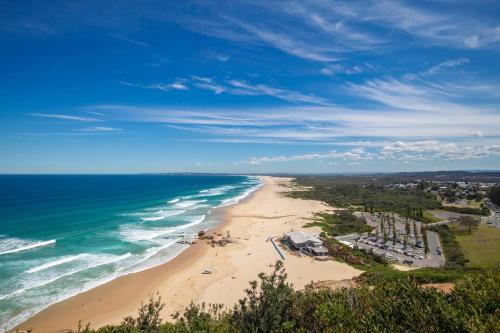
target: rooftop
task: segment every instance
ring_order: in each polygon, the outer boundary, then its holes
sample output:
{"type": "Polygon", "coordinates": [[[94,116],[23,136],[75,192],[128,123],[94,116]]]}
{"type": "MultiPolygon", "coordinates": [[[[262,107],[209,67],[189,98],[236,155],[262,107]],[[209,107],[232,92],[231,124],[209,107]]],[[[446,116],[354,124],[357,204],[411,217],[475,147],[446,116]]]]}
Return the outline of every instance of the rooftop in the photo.
{"type": "Polygon", "coordinates": [[[298,244],[305,243],[309,241],[314,243],[318,243],[322,244],[323,242],[318,238],[312,235],[304,233],[299,231],[294,231],[296,232],[289,232],[287,235],[293,243],[298,244]]]}

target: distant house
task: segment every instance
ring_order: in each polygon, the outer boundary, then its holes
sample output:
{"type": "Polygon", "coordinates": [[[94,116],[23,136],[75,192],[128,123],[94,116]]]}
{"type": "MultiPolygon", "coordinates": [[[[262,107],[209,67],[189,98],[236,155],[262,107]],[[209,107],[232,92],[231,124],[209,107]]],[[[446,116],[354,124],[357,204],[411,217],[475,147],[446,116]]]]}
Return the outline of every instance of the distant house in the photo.
{"type": "Polygon", "coordinates": [[[307,252],[312,255],[317,256],[324,256],[328,254],[328,251],[326,247],[324,247],[323,242],[318,238],[312,235],[304,233],[299,231],[290,232],[285,235],[285,238],[288,244],[294,249],[307,252]]]}

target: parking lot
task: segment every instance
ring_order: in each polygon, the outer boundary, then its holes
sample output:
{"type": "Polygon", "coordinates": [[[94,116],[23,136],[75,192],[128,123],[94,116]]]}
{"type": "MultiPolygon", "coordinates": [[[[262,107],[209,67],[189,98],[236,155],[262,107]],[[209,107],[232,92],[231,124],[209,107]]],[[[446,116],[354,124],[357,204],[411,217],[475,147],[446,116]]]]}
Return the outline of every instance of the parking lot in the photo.
{"type": "Polygon", "coordinates": [[[423,243],[419,243],[415,245],[405,245],[398,242],[394,245],[392,241],[384,243],[383,239],[375,236],[370,236],[367,234],[354,234],[336,237],[336,239],[349,246],[354,247],[362,248],[368,251],[371,250],[375,253],[383,257],[388,261],[401,264],[406,264],[410,266],[423,267],[439,267],[444,265],[444,258],[439,249],[439,241],[437,235],[433,232],[428,231],[427,235],[429,243],[429,254],[425,255],[424,250],[423,243]]]}

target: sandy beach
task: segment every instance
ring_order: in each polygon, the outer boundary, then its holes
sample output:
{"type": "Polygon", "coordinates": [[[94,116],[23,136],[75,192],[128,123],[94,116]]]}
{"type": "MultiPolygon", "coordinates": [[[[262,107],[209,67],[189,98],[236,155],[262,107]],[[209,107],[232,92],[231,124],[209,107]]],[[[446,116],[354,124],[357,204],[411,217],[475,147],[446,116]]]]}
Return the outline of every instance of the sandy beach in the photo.
{"type": "MultiPolygon", "coordinates": [[[[19,329],[33,329],[34,333],[76,328],[79,320],[84,324],[89,322],[94,327],[119,323],[124,316],[136,314],[141,302],[147,300],[149,294],[158,292],[166,304],[163,314],[163,320],[170,320],[172,314],[183,309],[191,302],[222,303],[230,308],[242,296],[249,281],[257,279],[257,273],[270,271],[270,265],[280,258],[268,237],[278,237],[291,230],[299,230],[316,213],[333,208],[321,202],[288,198],[283,193],[290,190],[290,178],[263,177],[265,185],[248,198],[224,211],[224,224],[209,233],[216,237],[229,234],[237,242],[228,244],[224,247],[213,246],[206,240],[199,240],[170,262],[151,269],[121,277],[108,283],[53,305],[18,326],[19,329]],[[213,274],[200,274],[206,268],[210,268],[213,274]]],[[[332,261],[316,261],[308,257],[301,257],[285,252],[286,258],[284,264],[291,282],[299,289],[312,281],[337,280],[351,279],[362,272],[343,263],[332,261]]],[[[306,228],[308,233],[320,233],[317,228],[306,228]]]]}

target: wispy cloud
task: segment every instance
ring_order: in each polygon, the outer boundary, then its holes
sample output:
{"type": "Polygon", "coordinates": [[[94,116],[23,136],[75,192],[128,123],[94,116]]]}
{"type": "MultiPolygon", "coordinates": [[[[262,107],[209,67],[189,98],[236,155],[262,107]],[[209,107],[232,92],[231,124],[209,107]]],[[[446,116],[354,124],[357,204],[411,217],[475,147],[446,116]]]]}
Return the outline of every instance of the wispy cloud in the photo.
{"type": "Polygon", "coordinates": [[[121,35],[119,34],[114,33],[110,34],[110,36],[116,39],[132,44],[139,46],[145,47],[149,47],[150,45],[147,43],[121,35]]]}
{"type": "MultiPolygon", "coordinates": [[[[92,107],[91,111],[103,112],[120,120],[159,123],[175,127],[179,130],[195,132],[199,135],[205,135],[208,142],[301,143],[333,144],[343,140],[387,140],[408,139],[417,140],[445,138],[486,138],[499,136],[497,128],[500,123],[500,115],[497,107],[500,102],[499,88],[497,84],[477,79],[473,87],[468,84],[470,77],[465,80],[454,75],[453,80],[431,80],[426,76],[420,76],[416,79],[410,80],[387,77],[346,84],[342,93],[349,94],[357,100],[356,105],[333,105],[322,99],[303,94],[238,80],[228,80],[220,82],[210,78],[194,77],[190,81],[193,86],[211,90],[218,94],[267,95],[291,101],[299,105],[284,107],[229,108],[192,107],[188,108],[156,107],[152,108],[117,105],[104,105],[92,107]],[[469,96],[481,93],[481,103],[469,96]]],[[[465,60],[458,60],[442,66],[457,65],[465,60]]]]}
{"type": "Polygon", "coordinates": [[[184,80],[178,80],[171,83],[163,83],[161,82],[149,84],[144,84],[136,83],[125,81],[120,81],[119,83],[126,86],[144,88],[142,89],[158,90],[162,91],[179,90],[188,90],[188,87],[184,84],[184,80]]]}
{"type": "Polygon", "coordinates": [[[376,68],[374,66],[366,63],[357,65],[349,66],[344,65],[339,63],[334,63],[336,64],[331,64],[327,65],[320,70],[321,74],[329,76],[333,76],[338,74],[342,74],[353,75],[372,71],[376,68]]]}
{"type": "Polygon", "coordinates": [[[411,46],[441,45],[453,48],[472,49],[494,47],[500,40],[500,25],[480,19],[469,13],[465,15],[457,10],[451,2],[443,2],[432,4],[432,10],[420,3],[383,1],[352,1],[348,2],[322,1],[280,2],[271,1],[259,2],[242,2],[234,6],[221,6],[206,2],[201,5],[206,11],[206,15],[202,18],[188,14],[173,18],[188,29],[210,36],[247,44],[272,47],[294,56],[318,62],[331,62],[353,52],[393,49],[411,46]]]}
{"type": "Polygon", "coordinates": [[[173,83],[167,84],[163,83],[145,84],[141,84],[124,81],[120,81],[120,84],[128,86],[165,91],[176,90],[188,90],[189,85],[197,88],[211,91],[217,95],[224,93],[235,95],[260,96],[269,96],[294,103],[325,105],[331,104],[327,99],[310,94],[306,94],[296,91],[273,87],[268,85],[259,83],[255,84],[247,81],[241,80],[230,79],[222,81],[218,81],[214,78],[194,76],[189,79],[179,79],[173,83]]]}
{"type": "Polygon", "coordinates": [[[96,133],[99,132],[116,132],[121,131],[123,130],[119,128],[109,127],[97,126],[93,126],[91,127],[86,127],[79,129],[78,130],[78,131],[85,132],[92,132],[96,133]]]}
{"type": "Polygon", "coordinates": [[[456,59],[452,59],[444,61],[430,68],[426,71],[423,73],[426,75],[433,75],[438,73],[444,70],[456,67],[461,66],[470,62],[471,61],[467,58],[460,58],[456,59]]]}
{"type": "Polygon", "coordinates": [[[33,116],[47,118],[51,118],[64,120],[68,120],[84,122],[95,122],[102,121],[101,119],[86,117],[77,116],[61,114],[56,114],[36,113],[28,113],[28,115],[33,116]]]}

